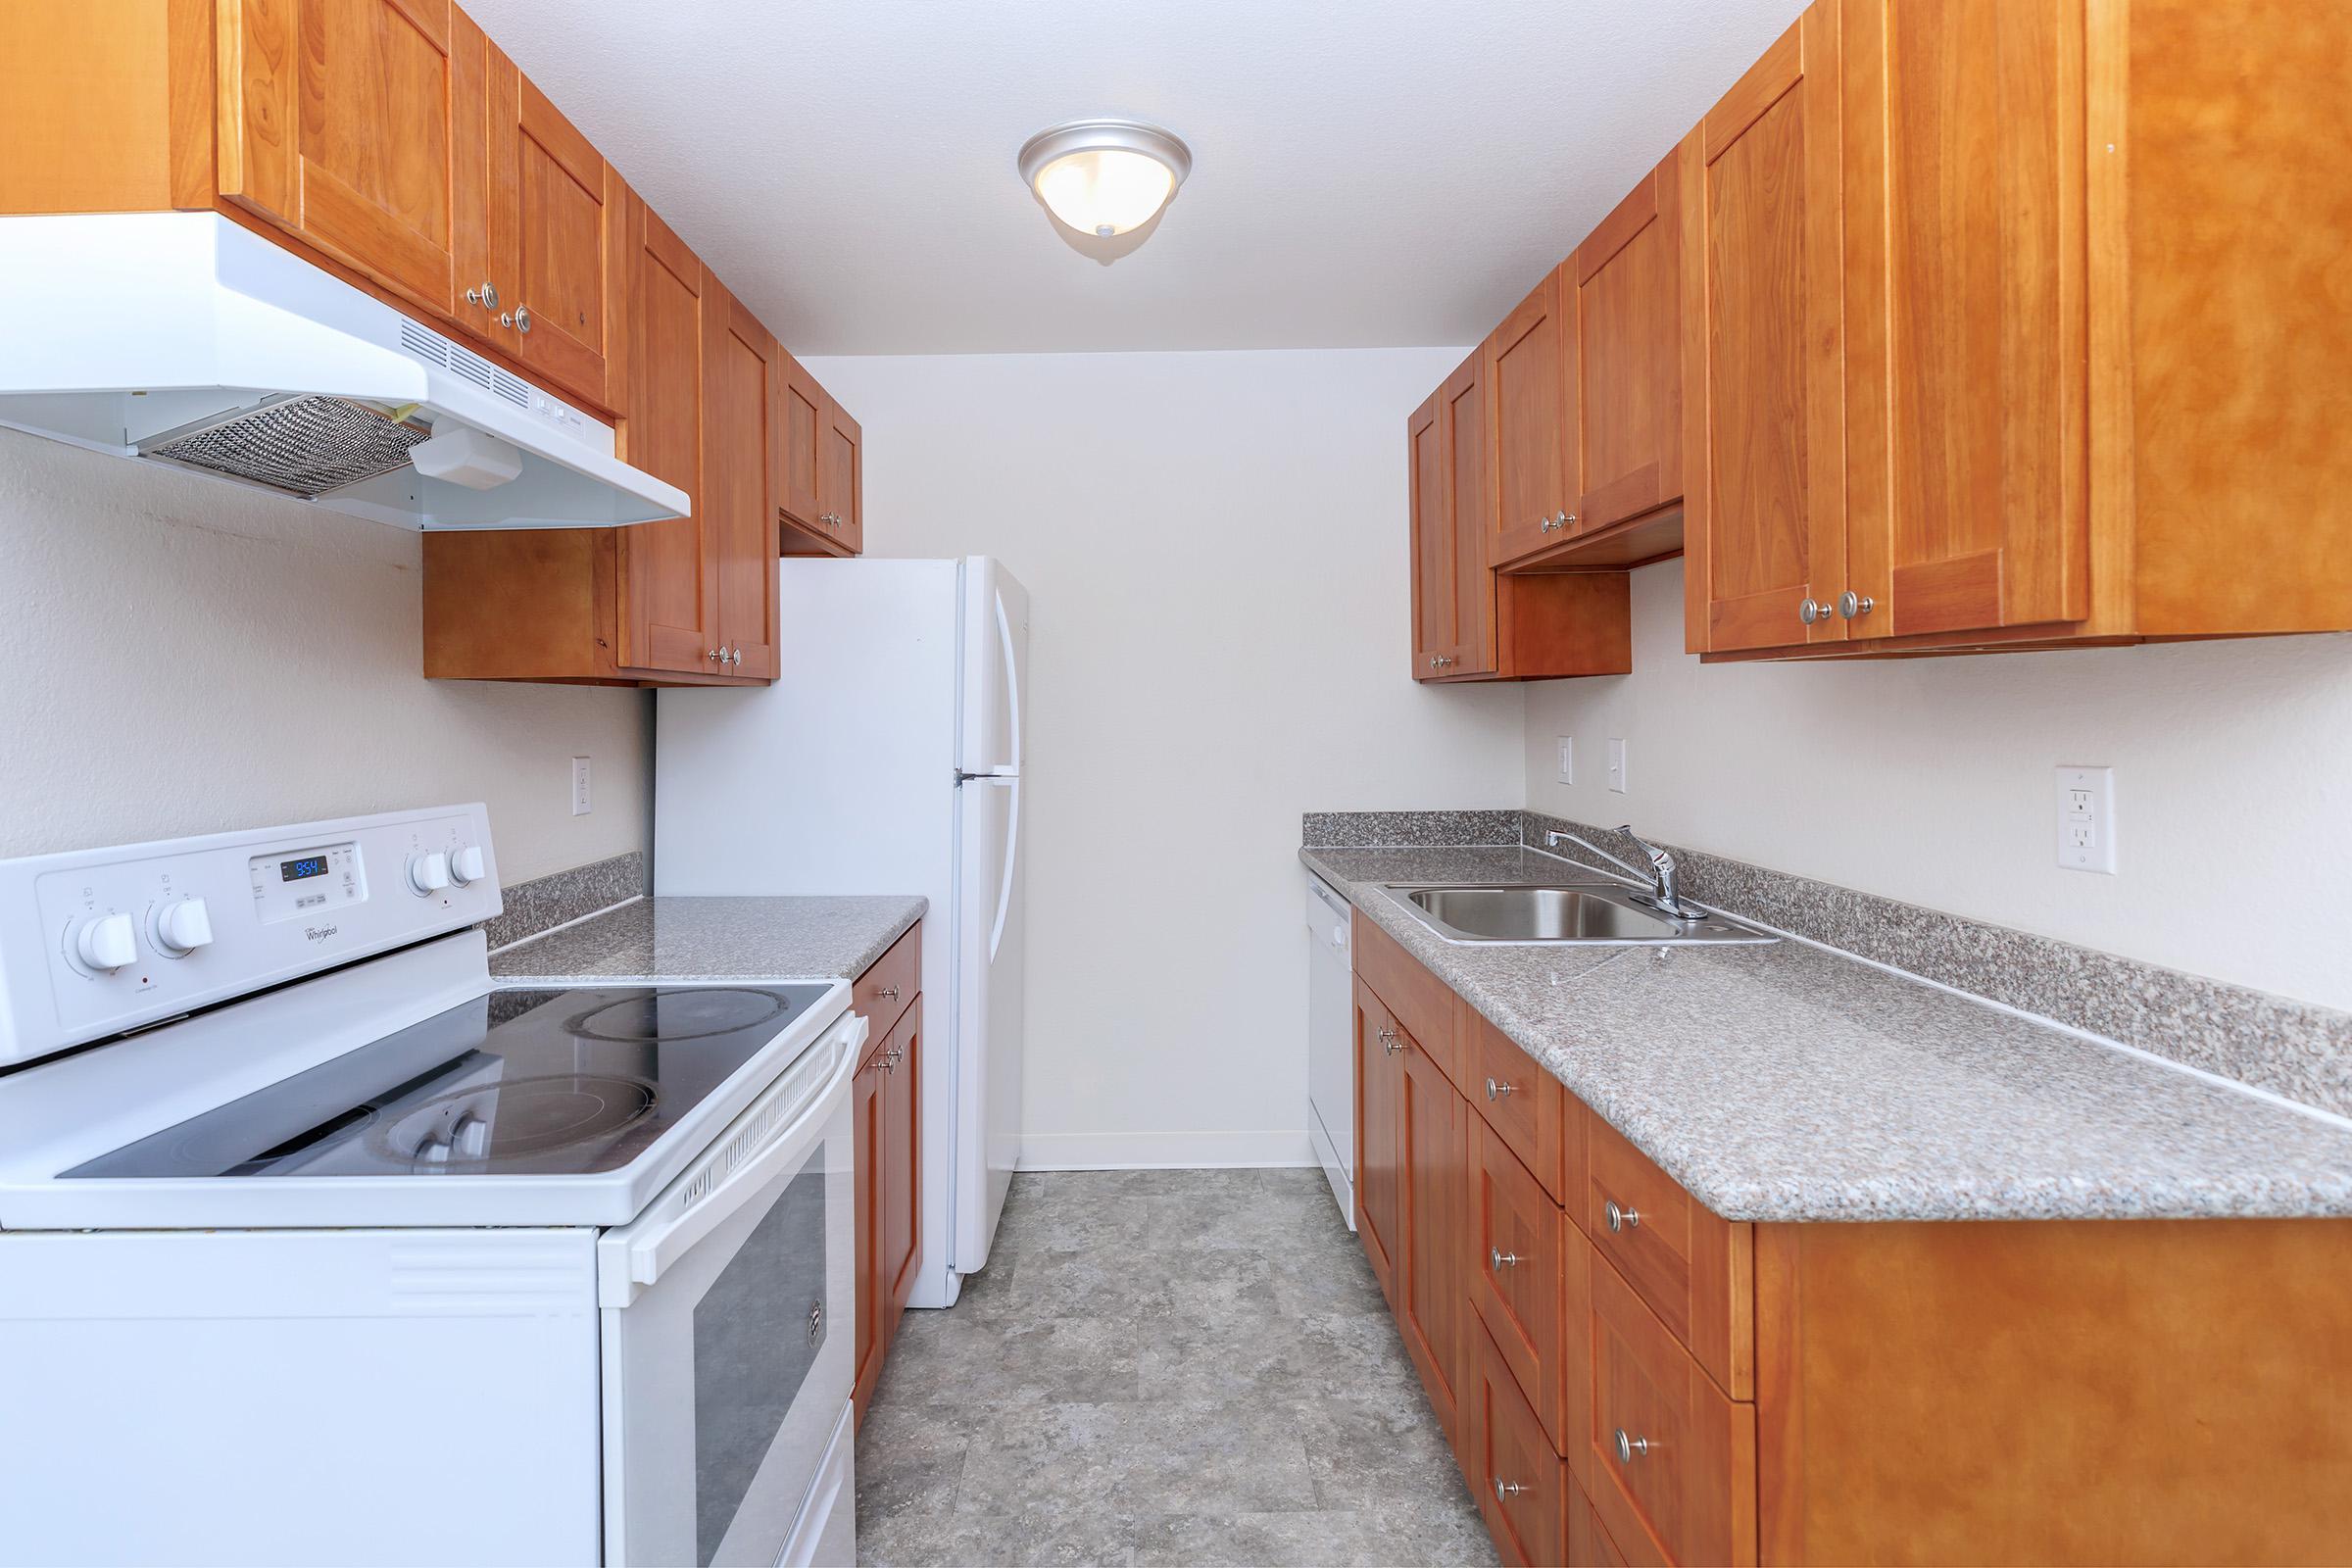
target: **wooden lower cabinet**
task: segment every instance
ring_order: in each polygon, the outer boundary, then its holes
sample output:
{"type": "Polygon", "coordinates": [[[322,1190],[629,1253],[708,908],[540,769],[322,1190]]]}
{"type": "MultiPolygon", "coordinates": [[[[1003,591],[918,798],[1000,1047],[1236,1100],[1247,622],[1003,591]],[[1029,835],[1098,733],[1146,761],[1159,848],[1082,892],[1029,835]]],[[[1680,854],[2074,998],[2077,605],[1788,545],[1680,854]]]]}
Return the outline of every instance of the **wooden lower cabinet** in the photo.
{"type": "Polygon", "coordinates": [[[912,1288],[919,1236],[922,1000],[912,989],[920,968],[920,927],[918,923],[853,983],[853,1008],[869,1019],[869,1034],[853,1088],[856,1273],[855,1407],[860,1421],[878,1382],[912,1288]]]}
{"type": "Polygon", "coordinates": [[[2352,1551],[2352,1220],[1746,1224],[1716,1215],[1564,1088],[1555,1118],[1538,1091],[1549,1075],[1387,937],[1358,922],[1358,1234],[1502,1559],[1511,1564],[2344,1562],[2352,1551]]]}

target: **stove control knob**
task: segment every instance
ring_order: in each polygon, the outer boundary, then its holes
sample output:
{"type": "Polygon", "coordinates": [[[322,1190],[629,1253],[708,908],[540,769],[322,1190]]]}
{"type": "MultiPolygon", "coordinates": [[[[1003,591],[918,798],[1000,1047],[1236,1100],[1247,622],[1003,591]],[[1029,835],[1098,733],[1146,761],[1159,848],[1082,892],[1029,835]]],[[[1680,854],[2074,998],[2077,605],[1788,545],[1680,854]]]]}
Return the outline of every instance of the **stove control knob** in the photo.
{"type": "Polygon", "coordinates": [[[159,951],[168,956],[178,958],[212,943],[214,936],[205,900],[191,897],[164,905],[157,912],[151,934],[159,951]]]}
{"type": "Polygon", "coordinates": [[[427,897],[450,886],[450,858],[445,852],[431,852],[411,856],[407,863],[407,878],[412,891],[421,897],[427,897]]]}
{"type": "Polygon", "coordinates": [[[467,886],[483,878],[486,869],[483,852],[478,845],[466,845],[452,852],[449,858],[451,880],[460,887],[467,886]]]}
{"type": "Polygon", "coordinates": [[[135,927],[130,914],[113,913],[88,919],[77,929],[74,941],[75,953],[91,968],[110,971],[130,963],[136,958],[135,927]]]}

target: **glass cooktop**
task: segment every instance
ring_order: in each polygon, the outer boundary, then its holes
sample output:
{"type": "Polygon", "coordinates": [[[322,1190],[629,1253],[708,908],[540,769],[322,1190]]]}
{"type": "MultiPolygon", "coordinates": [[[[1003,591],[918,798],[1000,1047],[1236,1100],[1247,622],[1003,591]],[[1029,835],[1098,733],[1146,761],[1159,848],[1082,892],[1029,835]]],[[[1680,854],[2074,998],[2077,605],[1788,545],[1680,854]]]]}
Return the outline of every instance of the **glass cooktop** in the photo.
{"type": "Polygon", "coordinates": [[[492,1174],[586,1174],[613,1170],[629,1163],[822,998],[828,987],[811,985],[498,990],[62,1173],[65,1178],[143,1178],[492,1174]]]}

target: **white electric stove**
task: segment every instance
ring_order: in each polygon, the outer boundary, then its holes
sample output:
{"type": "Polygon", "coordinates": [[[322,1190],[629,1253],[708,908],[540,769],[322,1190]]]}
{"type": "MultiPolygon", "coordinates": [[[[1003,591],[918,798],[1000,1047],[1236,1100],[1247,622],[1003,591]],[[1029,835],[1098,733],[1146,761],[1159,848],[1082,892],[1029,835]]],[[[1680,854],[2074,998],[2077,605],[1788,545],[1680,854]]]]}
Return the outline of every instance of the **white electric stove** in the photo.
{"type": "Polygon", "coordinates": [[[485,812],[473,805],[0,862],[0,1561],[807,1564],[854,1557],[850,1427],[855,1247],[850,1083],[866,1030],[842,981],[502,990],[490,981],[480,924],[503,909],[485,812]]]}

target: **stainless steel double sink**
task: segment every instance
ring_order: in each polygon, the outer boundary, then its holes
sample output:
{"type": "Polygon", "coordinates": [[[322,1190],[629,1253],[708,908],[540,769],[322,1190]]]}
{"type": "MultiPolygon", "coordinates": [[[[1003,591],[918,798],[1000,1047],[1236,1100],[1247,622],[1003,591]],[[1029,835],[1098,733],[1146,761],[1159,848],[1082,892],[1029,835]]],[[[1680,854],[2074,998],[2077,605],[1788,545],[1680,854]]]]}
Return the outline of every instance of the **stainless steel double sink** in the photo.
{"type": "Polygon", "coordinates": [[[1679,920],[1643,904],[1637,890],[1610,882],[1546,885],[1385,884],[1406,909],[1437,935],[1451,943],[1609,946],[1628,945],[1655,946],[1773,943],[1780,939],[1723,914],[1709,913],[1697,920],[1679,920]]]}

